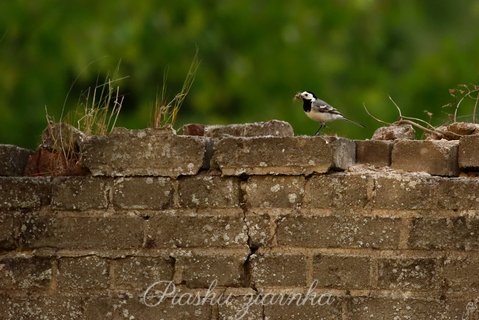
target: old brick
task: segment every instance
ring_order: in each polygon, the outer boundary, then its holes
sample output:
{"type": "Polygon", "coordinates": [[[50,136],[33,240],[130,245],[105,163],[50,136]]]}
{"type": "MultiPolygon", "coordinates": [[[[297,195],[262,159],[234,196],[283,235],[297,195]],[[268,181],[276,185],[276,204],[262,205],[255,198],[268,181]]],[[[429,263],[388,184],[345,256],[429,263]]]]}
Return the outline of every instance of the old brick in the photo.
{"type": "Polygon", "coordinates": [[[294,302],[290,304],[282,305],[277,304],[267,305],[264,308],[265,320],[290,320],[311,319],[340,320],[344,319],[342,316],[342,303],[337,297],[330,297],[331,304],[327,304],[326,301],[328,301],[326,295],[323,299],[316,299],[314,304],[308,301],[302,305],[298,305],[294,302]]]}
{"type": "Polygon", "coordinates": [[[263,319],[263,307],[260,303],[249,305],[250,298],[254,297],[250,292],[250,295],[238,296],[231,296],[227,304],[223,304],[219,306],[219,320],[254,320],[263,319]]]}
{"type": "MultiPolygon", "coordinates": [[[[187,320],[210,320],[213,313],[212,308],[209,304],[201,305],[192,305],[186,303],[186,295],[180,302],[178,300],[183,292],[177,292],[176,300],[166,299],[156,305],[157,299],[153,299],[145,304],[142,297],[137,297],[130,294],[125,294],[112,297],[92,297],[86,300],[85,305],[84,319],[126,319],[157,320],[161,319],[168,320],[174,320],[178,319],[187,320]]],[[[196,297],[194,292],[188,292],[192,297],[196,297]]]]}
{"type": "Polygon", "coordinates": [[[458,159],[458,141],[452,141],[432,140],[428,141],[410,140],[403,140],[395,143],[392,152],[392,168],[413,172],[426,172],[433,175],[446,176],[456,176],[459,174],[458,159]]]}
{"type": "Polygon", "coordinates": [[[84,313],[82,309],[82,301],[76,297],[71,297],[63,295],[43,296],[37,296],[30,294],[26,296],[10,296],[6,294],[0,294],[0,301],[2,301],[2,308],[0,308],[0,319],[5,320],[28,320],[32,319],[45,320],[79,320],[90,319],[84,317],[84,313]]]}
{"type": "Polygon", "coordinates": [[[4,258],[0,259],[0,288],[12,290],[19,289],[24,289],[41,288],[46,289],[49,287],[52,276],[52,263],[50,258],[38,257],[29,257],[31,258],[21,257],[15,258],[4,258]]]}
{"type": "Polygon", "coordinates": [[[147,247],[160,248],[173,248],[177,247],[181,248],[194,247],[243,247],[247,245],[248,236],[247,233],[247,227],[243,219],[241,211],[237,211],[237,215],[229,216],[216,216],[200,215],[190,216],[179,214],[164,212],[153,216],[149,222],[147,241],[147,247]]]}
{"type": "Polygon", "coordinates": [[[450,320],[459,320],[465,311],[465,304],[452,301],[437,301],[433,300],[429,301],[425,300],[401,299],[377,298],[353,298],[350,307],[350,320],[357,320],[382,319],[414,319],[435,320],[439,319],[450,320]]]}
{"type": "Polygon", "coordinates": [[[449,257],[443,260],[442,267],[440,273],[440,279],[444,282],[446,287],[450,288],[455,291],[464,292],[479,292],[479,260],[475,257],[449,257]]]}
{"type": "Polygon", "coordinates": [[[278,253],[279,254],[265,252],[260,249],[260,250],[251,256],[249,269],[252,285],[257,288],[274,286],[289,287],[305,287],[310,284],[306,284],[307,270],[306,256],[296,254],[278,253]]]}
{"type": "Polygon", "coordinates": [[[156,177],[135,177],[133,178],[121,178],[115,181],[113,189],[113,206],[126,209],[166,209],[172,206],[174,193],[173,184],[170,178],[156,177]]]}
{"type": "Polygon", "coordinates": [[[11,145],[0,144],[0,176],[19,176],[23,175],[23,172],[27,162],[29,155],[33,152],[30,150],[24,149],[17,146],[11,145]]]}
{"type": "Polygon", "coordinates": [[[413,140],[415,137],[415,131],[411,124],[403,124],[399,125],[393,124],[386,127],[381,127],[376,130],[372,136],[372,140],[406,140],[404,139],[413,140]]]}
{"type": "Polygon", "coordinates": [[[362,164],[368,164],[380,167],[387,166],[391,166],[391,156],[392,148],[394,143],[392,141],[374,140],[356,140],[356,162],[362,164]]]}
{"type": "Polygon", "coordinates": [[[371,264],[370,259],[366,257],[344,256],[322,255],[318,255],[314,257],[313,264],[313,278],[318,281],[318,287],[323,288],[333,288],[356,289],[366,289],[370,288],[370,270],[371,264]]]}
{"type": "Polygon", "coordinates": [[[50,247],[54,248],[77,249],[96,249],[100,248],[111,249],[118,249],[139,248],[142,246],[144,233],[144,221],[141,217],[125,215],[119,215],[108,217],[91,217],[87,216],[75,217],[56,215],[40,214],[34,213],[24,217],[24,221],[21,227],[20,242],[23,247],[32,248],[50,247]]]}
{"type": "Polygon", "coordinates": [[[436,193],[439,179],[421,176],[390,174],[391,175],[381,176],[376,179],[373,199],[372,204],[375,208],[394,209],[398,210],[405,209],[432,209],[436,208],[436,193]]]}
{"type": "Polygon", "coordinates": [[[156,282],[159,281],[171,281],[174,273],[174,262],[172,258],[166,256],[164,257],[148,257],[133,256],[119,259],[112,262],[114,265],[114,274],[115,278],[114,283],[116,288],[125,289],[136,289],[145,290],[156,282]]]}
{"type": "Polygon", "coordinates": [[[270,120],[272,121],[239,124],[221,125],[203,125],[202,130],[198,130],[201,125],[195,124],[190,124],[183,126],[183,134],[190,135],[204,135],[213,138],[219,138],[231,136],[242,137],[274,136],[281,137],[294,136],[293,127],[288,122],[276,120],[270,120]]]}
{"type": "MultiPolygon", "coordinates": [[[[437,204],[437,208],[453,210],[474,210],[479,207],[479,179],[461,178],[456,178],[452,179],[442,178],[436,185],[433,191],[435,196],[435,200],[437,204]]],[[[430,199],[431,203],[434,200],[430,199]]]]}
{"type": "Polygon", "coordinates": [[[58,266],[58,270],[57,283],[60,290],[67,291],[78,292],[78,290],[92,289],[101,290],[107,289],[110,285],[109,269],[108,262],[104,259],[94,256],[85,256],[87,257],[64,258],[59,259],[58,266]]]}
{"type": "Polygon", "coordinates": [[[22,177],[0,177],[0,208],[14,209],[34,208],[49,204],[51,199],[51,188],[50,179],[37,177],[38,178],[22,177]]]}
{"type": "Polygon", "coordinates": [[[245,275],[243,265],[249,252],[245,250],[236,254],[224,253],[218,253],[213,256],[202,255],[194,254],[190,256],[181,256],[177,258],[177,268],[181,269],[183,281],[188,288],[208,288],[215,280],[218,287],[237,287],[242,285],[245,275]]]}
{"type": "Polygon", "coordinates": [[[116,128],[107,136],[94,136],[81,143],[81,164],[89,169],[93,175],[120,176],[159,176],[176,177],[180,175],[195,175],[203,165],[206,141],[202,138],[189,136],[176,136],[171,129],[155,129],[129,130],[122,128],[116,128]]]}
{"type": "Polygon", "coordinates": [[[426,218],[416,218],[412,221],[408,244],[412,249],[427,249],[450,250],[456,249],[463,250],[475,250],[479,249],[479,235],[477,231],[479,227],[479,219],[475,218],[458,217],[456,218],[430,219],[426,218]]]}
{"type": "Polygon", "coordinates": [[[17,246],[16,231],[17,233],[15,221],[13,213],[8,211],[4,212],[0,211],[0,251],[5,250],[12,250],[17,246]]]}
{"type": "Polygon", "coordinates": [[[224,175],[240,175],[245,173],[254,175],[271,174],[301,175],[302,174],[323,173],[334,167],[344,168],[354,163],[355,155],[355,142],[343,139],[326,139],[322,137],[253,137],[251,138],[224,138],[215,144],[212,162],[218,165],[224,175]]]}
{"type": "Polygon", "coordinates": [[[272,241],[274,234],[274,232],[272,228],[273,224],[269,215],[265,214],[257,213],[247,213],[245,216],[245,220],[247,227],[249,239],[249,245],[257,248],[265,246],[271,246],[272,241]]]}
{"type": "Polygon", "coordinates": [[[240,194],[239,181],[237,178],[231,178],[216,176],[201,175],[193,177],[184,177],[179,180],[179,199],[181,207],[194,208],[214,208],[235,207],[239,207],[240,194]]]}
{"type": "Polygon", "coordinates": [[[460,138],[458,153],[458,159],[460,169],[475,170],[479,169],[479,135],[467,135],[469,136],[464,136],[460,138]]]}
{"type": "Polygon", "coordinates": [[[351,140],[335,136],[329,136],[324,138],[330,147],[332,151],[333,166],[332,167],[333,169],[346,170],[351,166],[356,163],[356,143],[351,140]]]}
{"type": "Polygon", "coordinates": [[[52,206],[57,209],[74,210],[103,209],[107,208],[109,200],[109,192],[112,185],[112,181],[107,179],[90,177],[62,177],[53,179],[52,206]]]}
{"type": "Polygon", "coordinates": [[[312,208],[330,208],[334,207],[339,208],[363,208],[368,201],[368,185],[373,183],[363,175],[356,174],[352,174],[336,173],[338,174],[316,175],[307,180],[305,191],[305,206],[312,208]]]}
{"type": "Polygon", "coordinates": [[[371,204],[374,208],[403,210],[401,209],[424,210],[435,210],[439,209],[458,210],[474,210],[479,204],[479,198],[478,194],[479,186],[479,181],[475,179],[463,178],[455,178],[433,177],[424,175],[410,174],[400,174],[387,173],[374,178],[375,182],[371,204]]]}
{"type": "Polygon", "coordinates": [[[436,259],[428,258],[393,258],[389,259],[380,259],[378,262],[379,277],[378,278],[378,284],[380,288],[389,289],[410,289],[408,290],[421,289],[425,290],[433,288],[440,285],[436,278],[437,272],[437,265],[438,261],[436,259]]]}
{"type": "Polygon", "coordinates": [[[258,208],[281,208],[296,207],[302,203],[305,182],[304,177],[288,176],[265,176],[250,177],[245,185],[245,201],[249,207],[258,208]]]}
{"type": "Polygon", "coordinates": [[[277,234],[277,240],[279,245],[283,245],[301,247],[325,248],[329,247],[342,248],[374,248],[391,249],[398,248],[401,223],[400,219],[391,218],[369,217],[329,216],[325,217],[315,216],[311,217],[297,216],[286,216],[278,221],[277,234]]]}

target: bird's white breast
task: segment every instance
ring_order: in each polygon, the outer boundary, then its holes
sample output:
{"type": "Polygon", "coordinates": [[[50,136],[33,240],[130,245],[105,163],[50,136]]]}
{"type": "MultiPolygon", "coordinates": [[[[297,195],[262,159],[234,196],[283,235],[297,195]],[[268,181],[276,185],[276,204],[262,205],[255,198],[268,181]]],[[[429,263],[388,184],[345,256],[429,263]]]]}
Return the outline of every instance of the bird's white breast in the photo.
{"type": "Polygon", "coordinates": [[[327,113],[315,112],[311,110],[310,112],[305,112],[306,115],[311,119],[318,122],[323,123],[329,122],[334,120],[342,118],[342,116],[338,114],[327,113]]]}

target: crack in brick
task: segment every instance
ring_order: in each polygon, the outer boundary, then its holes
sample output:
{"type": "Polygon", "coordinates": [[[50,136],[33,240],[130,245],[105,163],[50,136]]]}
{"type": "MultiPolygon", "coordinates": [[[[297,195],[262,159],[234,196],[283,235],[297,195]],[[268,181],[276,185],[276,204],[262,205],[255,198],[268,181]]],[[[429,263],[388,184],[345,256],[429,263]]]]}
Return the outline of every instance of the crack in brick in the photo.
{"type": "Polygon", "coordinates": [[[372,201],[373,202],[376,195],[377,185],[377,180],[374,178],[369,178],[367,184],[367,190],[366,192],[367,198],[364,204],[363,208],[366,208],[371,205],[372,201]]]}
{"type": "Polygon", "coordinates": [[[177,284],[181,284],[183,281],[183,273],[181,268],[178,268],[177,258],[175,256],[171,255],[169,255],[169,257],[173,266],[173,270],[172,279],[173,283],[177,284]]]}
{"type": "Polygon", "coordinates": [[[243,221],[245,225],[246,229],[247,237],[247,243],[249,250],[249,251],[244,261],[242,266],[243,268],[243,284],[245,287],[249,287],[255,291],[259,291],[257,289],[251,281],[251,256],[254,255],[259,248],[258,246],[252,244],[252,240],[250,232],[250,229],[246,218],[247,210],[243,210],[243,221]]]}
{"type": "Polygon", "coordinates": [[[247,213],[248,211],[246,197],[245,184],[249,178],[246,176],[241,177],[239,192],[239,205],[242,210],[242,219],[245,226],[247,237],[247,243],[249,251],[244,261],[242,266],[243,270],[243,285],[252,289],[256,292],[258,292],[257,288],[254,285],[251,281],[251,258],[256,252],[259,248],[259,246],[253,244],[253,241],[251,235],[251,231],[248,224],[247,217],[247,213]]]}
{"type": "Polygon", "coordinates": [[[277,246],[278,244],[277,238],[278,228],[278,221],[279,221],[285,218],[284,217],[280,217],[274,218],[275,217],[270,217],[271,221],[270,227],[271,237],[271,245],[273,246],[277,246]]]}
{"type": "Polygon", "coordinates": [[[205,148],[204,151],[202,167],[200,168],[200,172],[202,171],[206,171],[210,170],[212,166],[211,162],[213,158],[214,148],[214,139],[208,138],[206,138],[205,148]]]}

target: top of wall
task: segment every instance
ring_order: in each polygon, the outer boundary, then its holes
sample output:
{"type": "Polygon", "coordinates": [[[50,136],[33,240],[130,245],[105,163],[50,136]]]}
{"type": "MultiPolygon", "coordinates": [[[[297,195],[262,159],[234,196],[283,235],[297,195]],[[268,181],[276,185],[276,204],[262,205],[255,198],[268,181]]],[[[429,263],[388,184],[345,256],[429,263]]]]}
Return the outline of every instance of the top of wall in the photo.
{"type": "MultiPolygon", "coordinates": [[[[360,140],[354,141],[339,137],[323,136],[294,136],[292,127],[286,122],[274,120],[267,122],[222,126],[187,125],[183,129],[183,135],[178,135],[171,129],[155,129],[129,130],[122,128],[116,128],[107,136],[78,136],[74,146],[78,149],[77,160],[73,161],[80,169],[69,174],[73,175],[90,174],[97,176],[159,176],[174,177],[197,174],[200,170],[209,170],[225,176],[254,175],[306,175],[347,169],[355,164],[361,164],[410,172],[423,172],[440,176],[455,176],[464,175],[479,168],[479,135],[466,135],[457,140],[418,140],[400,139],[396,136],[387,134],[378,139],[392,139],[390,140],[360,140]]],[[[45,146],[35,153],[12,145],[0,145],[0,176],[23,176],[26,167],[37,166],[38,175],[48,175],[39,168],[49,161],[51,167],[66,167],[64,159],[59,160],[52,157],[52,146],[45,146]]],[[[70,175],[60,171],[54,175],[70,175]]]]}

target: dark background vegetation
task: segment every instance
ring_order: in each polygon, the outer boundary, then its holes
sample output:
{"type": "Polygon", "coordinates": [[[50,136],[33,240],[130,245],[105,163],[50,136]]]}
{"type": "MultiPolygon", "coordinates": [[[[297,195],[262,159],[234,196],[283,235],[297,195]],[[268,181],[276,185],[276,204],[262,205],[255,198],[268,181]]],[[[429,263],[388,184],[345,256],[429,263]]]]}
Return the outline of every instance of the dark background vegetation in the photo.
{"type": "MultiPolygon", "coordinates": [[[[228,0],[125,1],[55,0],[5,0],[0,3],[0,143],[10,143],[32,148],[38,144],[40,134],[45,125],[45,109],[58,120],[64,103],[67,111],[79,104],[87,89],[111,76],[119,64],[119,71],[114,77],[129,77],[117,83],[125,98],[118,125],[133,128],[147,127],[151,122],[151,111],[166,69],[169,98],[180,90],[197,48],[201,62],[192,89],[180,112],[177,127],[185,122],[232,123],[279,119],[291,121],[297,134],[312,134],[318,126],[303,115],[300,103],[292,103],[292,97],[297,91],[309,89],[342,111],[345,115],[366,125],[366,129],[357,128],[345,122],[330,124],[329,132],[356,138],[368,138],[379,125],[364,112],[363,103],[375,114],[386,121],[395,121],[397,113],[387,96],[392,96],[406,115],[427,119],[425,109],[433,113],[432,122],[438,124],[447,121],[452,110],[441,106],[453,101],[447,90],[461,83],[478,83],[479,51],[479,2],[474,0],[443,0],[415,1],[393,0],[278,1],[228,0]]],[[[471,104],[460,111],[460,115],[471,118],[471,104]]]]}

